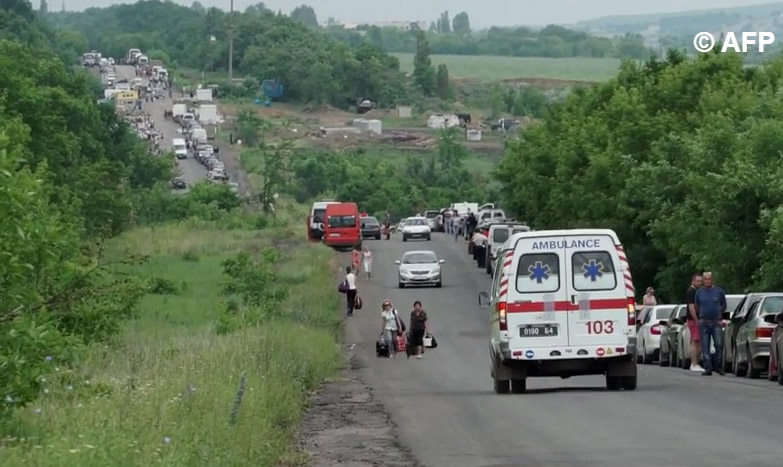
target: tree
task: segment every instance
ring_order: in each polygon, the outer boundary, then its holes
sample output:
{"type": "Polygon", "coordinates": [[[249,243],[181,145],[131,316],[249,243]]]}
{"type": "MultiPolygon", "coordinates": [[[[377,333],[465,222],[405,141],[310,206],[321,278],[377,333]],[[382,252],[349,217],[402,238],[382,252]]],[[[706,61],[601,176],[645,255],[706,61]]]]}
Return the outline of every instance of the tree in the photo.
{"type": "Polygon", "coordinates": [[[460,34],[467,34],[471,32],[469,17],[467,13],[463,11],[454,16],[452,22],[452,26],[453,32],[460,34]]]}
{"type": "Polygon", "coordinates": [[[491,118],[498,118],[502,114],[505,107],[504,97],[502,89],[499,84],[496,83],[492,85],[490,93],[490,102],[491,118]]]}
{"type": "Polygon", "coordinates": [[[47,14],[48,12],[48,5],[46,0],[40,0],[39,13],[43,14],[47,14]]]}
{"type": "Polygon", "coordinates": [[[444,64],[439,64],[437,68],[436,79],[436,92],[438,96],[442,99],[447,100],[451,99],[453,92],[450,85],[448,67],[444,64]]]}
{"type": "Polygon", "coordinates": [[[437,21],[437,31],[442,34],[446,34],[451,32],[451,22],[449,18],[449,14],[448,11],[443,11],[437,21]]]}
{"type": "Polygon", "coordinates": [[[436,74],[429,56],[428,42],[423,32],[417,33],[417,46],[416,53],[414,57],[414,64],[413,79],[415,84],[426,96],[432,96],[436,86],[436,74]]]}
{"type": "Polygon", "coordinates": [[[316,14],[314,10],[311,6],[303,4],[293,9],[290,15],[292,19],[301,23],[308,27],[313,28],[318,28],[319,25],[316,14]]]}

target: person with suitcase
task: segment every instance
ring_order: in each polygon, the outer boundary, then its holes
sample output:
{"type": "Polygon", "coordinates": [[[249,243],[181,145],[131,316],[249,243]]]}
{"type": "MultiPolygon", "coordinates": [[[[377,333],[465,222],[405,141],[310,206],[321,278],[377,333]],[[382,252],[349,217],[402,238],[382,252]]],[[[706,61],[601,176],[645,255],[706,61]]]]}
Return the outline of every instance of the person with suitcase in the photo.
{"type": "Polygon", "coordinates": [[[394,358],[396,353],[395,342],[397,336],[402,334],[405,329],[404,324],[400,318],[396,309],[394,309],[390,300],[387,299],[382,302],[382,310],[381,314],[382,320],[382,335],[384,335],[389,351],[389,358],[394,358]]]}
{"type": "Polygon", "coordinates": [[[424,336],[430,334],[429,329],[429,325],[427,313],[422,308],[422,303],[418,300],[414,302],[414,309],[411,313],[410,322],[410,344],[412,352],[409,352],[417,359],[422,359],[424,351],[424,336]]]}

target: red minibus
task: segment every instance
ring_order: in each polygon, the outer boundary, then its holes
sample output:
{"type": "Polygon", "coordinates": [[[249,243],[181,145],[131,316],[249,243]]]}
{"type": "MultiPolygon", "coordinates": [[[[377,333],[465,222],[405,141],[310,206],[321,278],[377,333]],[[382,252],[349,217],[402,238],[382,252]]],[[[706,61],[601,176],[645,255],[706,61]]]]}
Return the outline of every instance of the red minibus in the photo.
{"type": "Polygon", "coordinates": [[[345,248],[349,249],[361,244],[360,214],[356,203],[337,203],[335,204],[330,204],[326,207],[323,240],[326,245],[336,248],[345,248]]]}

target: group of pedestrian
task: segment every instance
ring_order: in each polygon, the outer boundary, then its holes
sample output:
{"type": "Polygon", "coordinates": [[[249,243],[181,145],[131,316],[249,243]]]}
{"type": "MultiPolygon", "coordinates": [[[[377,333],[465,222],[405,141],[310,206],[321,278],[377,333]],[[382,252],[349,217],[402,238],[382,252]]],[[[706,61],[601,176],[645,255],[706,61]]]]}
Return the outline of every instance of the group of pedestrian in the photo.
{"type": "Polygon", "coordinates": [[[406,344],[411,350],[407,357],[413,356],[417,359],[422,359],[424,351],[424,339],[425,335],[429,334],[429,325],[427,313],[423,310],[421,301],[415,301],[410,316],[409,326],[407,326],[399,316],[398,310],[393,307],[391,300],[387,299],[383,301],[381,308],[382,328],[381,334],[385,336],[389,349],[389,357],[394,358],[396,354],[396,350],[393,342],[397,336],[404,336],[407,328],[406,344]]]}
{"type": "Polygon", "coordinates": [[[688,311],[686,324],[689,330],[691,338],[691,371],[701,371],[703,376],[710,376],[714,371],[721,375],[725,374],[723,370],[723,331],[722,324],[723,316],[727,309],[727,303],[725,291],[714,284],[713,274],[709,271],[702,274],[694,274],[691,279],[691,284],[686,293],[686,303],[688,311]],[[711,355],[711,344],[714,344],[715,354],[711,355]],[[701,356],[701,365],[699,365],[699,356],[701,356]]]}

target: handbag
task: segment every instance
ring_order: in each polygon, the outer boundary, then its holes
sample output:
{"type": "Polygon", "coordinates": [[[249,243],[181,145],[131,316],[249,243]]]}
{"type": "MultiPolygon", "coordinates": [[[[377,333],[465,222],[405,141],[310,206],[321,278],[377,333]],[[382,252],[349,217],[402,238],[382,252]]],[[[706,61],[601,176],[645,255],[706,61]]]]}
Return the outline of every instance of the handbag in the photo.
{"type": "Polygon", "coordinates": [[[393,312],[394,313],[397,324],[397,329],[398,327],[397,334],[399,335],[403,334],[406,330],[406,327],[404,322],[399,317],[398,313],[396,309],[394,309],[393,312]]]}
{"type": "Polygon", "coordinates": [[[363,302],[360,296],[358,294],[355,296],[354,303],[354,309],[357,310],[361,310],[362,306],[363,306],[363,302]]]}
{"type": "Polygon", "coordinates": [[[396,352],[400,353],[405,351],[406,347],[406,339],[404,335],[400,334],[399,334],[395,336],[394,340],[395,352],[396,352]]]}
{"type": "Polygon", "coordinates": [[[427,334],[423,339],[424,347],[433,349],[437,347],[437,342],[435,338],[432,334],[427,334]]]}
{"type": "Polygon", "coordinates": [[[345,280],[339,284],[338,287],[338,292],[343,294],[347,293],[347,292],[349,289],[347,280],[345,280]]]}

